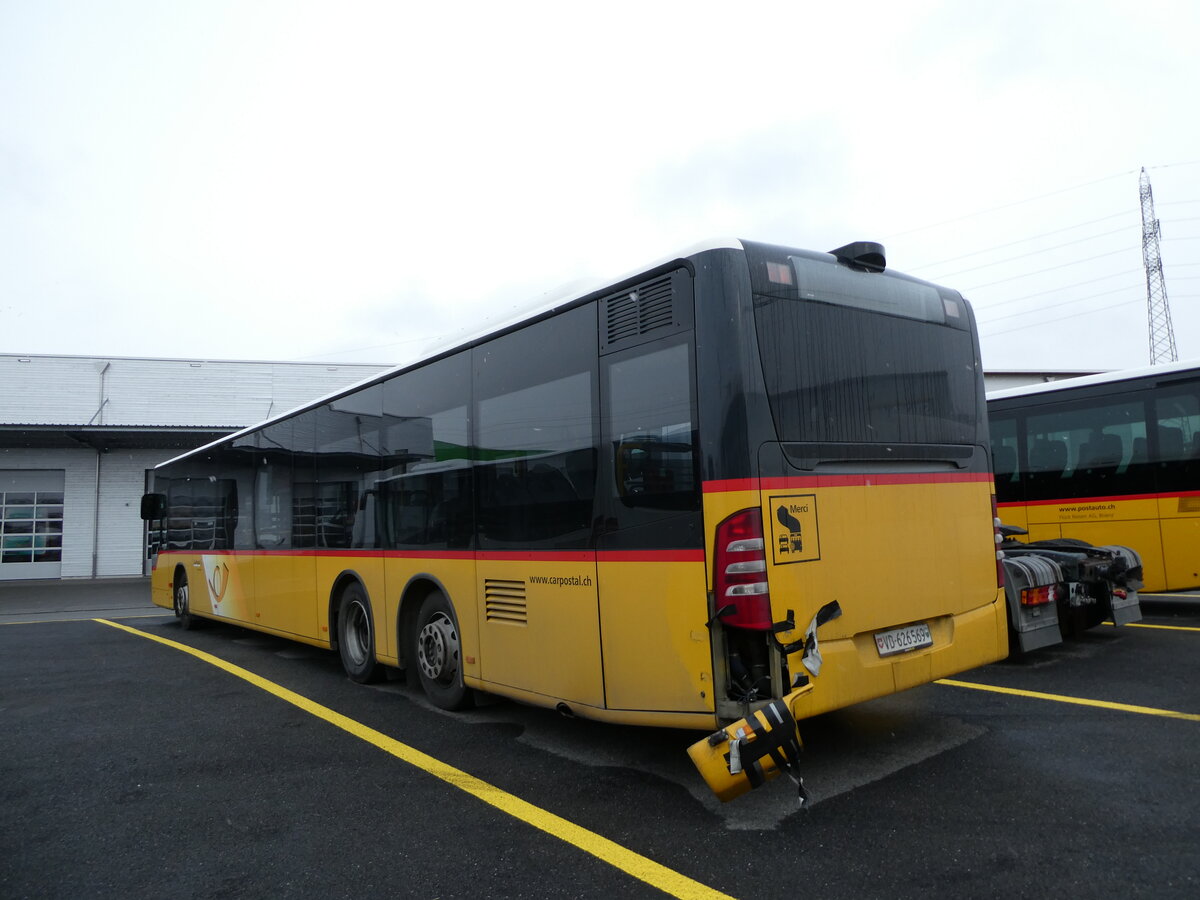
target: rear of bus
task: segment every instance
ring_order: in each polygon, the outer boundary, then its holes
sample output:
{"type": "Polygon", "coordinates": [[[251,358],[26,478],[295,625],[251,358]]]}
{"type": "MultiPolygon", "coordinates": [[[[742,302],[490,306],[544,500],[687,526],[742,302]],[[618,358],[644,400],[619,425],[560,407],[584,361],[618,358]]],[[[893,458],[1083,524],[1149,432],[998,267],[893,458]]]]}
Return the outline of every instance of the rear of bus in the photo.
{"type": "Polygon", "coordinates": [[[717,680],[719,717],[736,718],[757,701],[784,696],[797,719],[891,693],[1000,659],[1007,653],[1006,614],[997,550],[982,371],[972,311],[957,292],[886,271],[882,246],[860,243],[825,254],[747,243],[708,269],[722,273],[724,304],[697,305],[697,338],[702,430],[706,435],[704,507],[709,559],[717,680]]]}

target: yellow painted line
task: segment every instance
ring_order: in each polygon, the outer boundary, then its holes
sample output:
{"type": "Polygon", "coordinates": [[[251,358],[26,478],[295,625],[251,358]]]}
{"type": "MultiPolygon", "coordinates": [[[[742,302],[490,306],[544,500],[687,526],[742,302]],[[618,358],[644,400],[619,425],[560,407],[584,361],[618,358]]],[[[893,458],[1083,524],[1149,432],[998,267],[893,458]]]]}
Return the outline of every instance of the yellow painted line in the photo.
{"type": "Polygon", "coordinates": [[[939,678],[935,683],[944,685],[1051,701],[1120,711],[1200,722],[1200,714],[1184,713],[1175,711],[1083,698],[1073,697],[1019,689],[939,678]]]}
{"type": "Polygon", "coordinates": [[[1181,631],[1185,631],[1200,632],[1200,627],[1188,626],[1179,626],[1161,625],[1142,623],[1130,623],[1122,627],[1142,628],[1181,631]]]}
{"type": "Polygon", "coordinates": [[[467,793],[505,813],[571,845],[672,896],[681,898],[725,898],[729,896],[683,875],[589,830],[538,807],[488,783],[249,671],[203,651],[105,619],[93,620],[181,651],[223,670],[275,696],[421,770],[467,793]]]}
{"type": "MultiPolygon", "coordinates": [[[[53,618],[0,622],[0,625],[20,625],[47,624],[84,621],[88,622],[101,621],[94,616],[83,616],[79,618],[53,618]]],[[[171,615],[170,611],[160,613],[151,613],[119,616],[122,619],[153,618],[161,618],[171,615]]]]}

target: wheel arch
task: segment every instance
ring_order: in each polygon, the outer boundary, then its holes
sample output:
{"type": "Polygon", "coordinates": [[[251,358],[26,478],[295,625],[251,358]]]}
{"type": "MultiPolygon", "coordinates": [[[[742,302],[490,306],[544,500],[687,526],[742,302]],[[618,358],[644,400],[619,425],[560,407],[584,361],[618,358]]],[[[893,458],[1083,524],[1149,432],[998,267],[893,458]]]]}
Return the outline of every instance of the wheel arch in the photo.
{"type": "MultiPolygon", "coordinates": [[[[327,611],[327,626],[330,644],[330,649],[338,650],[338,620],[342,599],[348,586],[356,585],[362,590],[367,602],[371,602],[370,594],[361,575],[356,570],[344,570],[335,578],[330,590],[327,611]]],[[[372,606],[372,615],[374,610],[372,606]]]]}
{"type": "Polygon", "coordinates": [[[461,627],[457,621],[458,613],[450,594],[440,579],[430,573],[419,573],[411,577],[401,591],[396,621],[396,636],[397,656],[402,668],[406,667],[406,651],[415,630],[415,626],[420,607],[427,596],[435,591],[439,591],[446,597],[461,634],[461,627]]]}

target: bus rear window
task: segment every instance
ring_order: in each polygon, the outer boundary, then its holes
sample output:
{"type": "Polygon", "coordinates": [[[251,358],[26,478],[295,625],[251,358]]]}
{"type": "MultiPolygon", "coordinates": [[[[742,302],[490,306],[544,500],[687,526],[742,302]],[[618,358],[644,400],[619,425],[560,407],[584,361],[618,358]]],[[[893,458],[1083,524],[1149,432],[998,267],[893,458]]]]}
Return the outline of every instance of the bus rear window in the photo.
{"type": "Polygon", "coordinates": [[[876,301],[848,303],[816,302],[794,296],[786,297],[756,295],[754,307],[766,388],[779,440],[863,443],[973,444],[977,442],[977,370],[971,331],[867,309],[876,301]]]}

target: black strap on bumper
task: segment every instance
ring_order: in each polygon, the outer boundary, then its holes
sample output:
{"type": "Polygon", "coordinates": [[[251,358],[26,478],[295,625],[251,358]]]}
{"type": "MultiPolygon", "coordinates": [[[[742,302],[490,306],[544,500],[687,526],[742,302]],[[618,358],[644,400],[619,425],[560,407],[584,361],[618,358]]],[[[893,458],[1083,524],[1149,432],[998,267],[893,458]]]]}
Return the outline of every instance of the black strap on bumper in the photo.
{"type": "Polygon", "coordinates": [[[782,700],[773,700],[755,713],[751,720],[755,723],[752,732],[753,737],[738,737],[731,745],[731,756],[736,753],[740,759],[741,766],[753,789],[760,786],[767,780],[762,761],[769,756],[780,770],[787,773],[797,785],[799,800],[802,807],[809,801],[810,797],[799,774],[799,759],[801,748],[796,723],[787,706],[782,700]]]}

